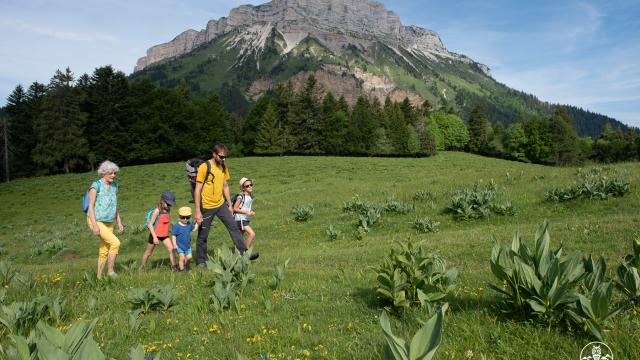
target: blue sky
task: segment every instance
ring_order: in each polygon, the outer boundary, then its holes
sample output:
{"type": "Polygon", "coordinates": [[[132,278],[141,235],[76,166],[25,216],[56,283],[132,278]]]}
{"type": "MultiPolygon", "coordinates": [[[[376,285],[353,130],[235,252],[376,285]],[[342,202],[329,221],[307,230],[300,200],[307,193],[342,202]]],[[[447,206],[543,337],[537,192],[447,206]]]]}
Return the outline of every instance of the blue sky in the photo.
{"type": "MultiPolygon", "coordinates": [[[[404,25],[415,25],[437,31],[448,50],[464,54],[490,67],[494,78],[510,87],[530,93],[545,101],[574,105],[613,117],[627,124],[640,128],[640,0],[585,1],[569,0],[560,1],[474,0],[447,1],[443,0],[382,0],[386,7],[399,15],[404,25]]],[[[75,74],[90,73],[97,67],[109,64],[128,74],[148,47],[170,40],[187,28],[204,29],[208,20],[226,16],[231,8],[247,3],[258,4],[267,1],[207,0],[107,0],[0,0],[0,106],[5,104],[7,95],[19,84],[27,87],[34,81],[47,83],[55,71],[69,66],[75,74]]]]}

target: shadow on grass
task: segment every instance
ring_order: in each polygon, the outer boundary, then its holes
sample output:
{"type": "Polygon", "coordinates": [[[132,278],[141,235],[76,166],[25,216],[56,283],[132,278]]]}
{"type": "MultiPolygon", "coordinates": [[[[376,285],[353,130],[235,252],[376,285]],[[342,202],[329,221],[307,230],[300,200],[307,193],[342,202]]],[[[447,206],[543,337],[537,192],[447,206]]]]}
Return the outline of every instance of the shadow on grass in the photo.
{"type": "Polygon", "coordinates": [[[364,288],[360,287],[355,289],[353,293],[353,297],[355,302],[370,309],[377,309],[382,308],[384,304],[380,301],[377,295],[374,287],[368,288],[364,288]]]}

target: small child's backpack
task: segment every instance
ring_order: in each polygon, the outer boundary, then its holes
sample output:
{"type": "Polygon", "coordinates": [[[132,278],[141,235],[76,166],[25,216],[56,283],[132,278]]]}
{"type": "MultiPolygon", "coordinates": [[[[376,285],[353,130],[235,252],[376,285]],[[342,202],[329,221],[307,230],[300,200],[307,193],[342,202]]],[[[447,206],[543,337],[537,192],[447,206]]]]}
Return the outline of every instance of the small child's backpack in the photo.
{"type": "Polygon", "coordinates": [[[240,209],[242,207],[244,203],[245,197],[244,193],[239,193],[231,197],[231,204],[232,208],[233,208],[239,196],[241,198],[240,205],[239,204],[240,209]]]}
{"type": "MultiPolygon", "coordinates": [[[[151,209],[150,209],[147,214],[146,217],[145,228],[147,228],[153,215],[153,213],[156,208],[155,207],[151,209]]],[[[155,228],[160,217],[159,215],[158,215],[155,220],[153,225],[155,230],[155,228]]]]}
{"type": "MultiPolygon", "coordinates": [[[[84,192],[82,203],[83,208],[83,212],[86,214],[88,213],[89,203],[89,192],[90,188],[84,192]]],[[[97,194],[100,190],[100,187],[101,181],[98,182],[98,187],[96,190],[97,194]]]]}

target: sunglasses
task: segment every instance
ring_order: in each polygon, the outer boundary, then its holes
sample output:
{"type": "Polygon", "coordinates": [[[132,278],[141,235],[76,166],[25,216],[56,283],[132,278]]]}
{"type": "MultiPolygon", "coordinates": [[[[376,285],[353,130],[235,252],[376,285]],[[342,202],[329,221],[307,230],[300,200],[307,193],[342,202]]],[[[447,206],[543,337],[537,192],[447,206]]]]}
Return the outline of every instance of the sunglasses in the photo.
{"type": "Polygon", "coordinates": [[[179,216],[180,219],[186,219],[186,220],[190,219],[190,216],[179,216]]]}
{"type": "Polygon", "coordinates": [[[227,156],[218,154],[216,154],[220,159],[224,160],[228,157],[227,156]]]}
{"type": "Polygon", "coordinates": [[[249,185],[245,185],[242,187],[247,188],[254,186],[251,184],[247,184],[249,185]]]}

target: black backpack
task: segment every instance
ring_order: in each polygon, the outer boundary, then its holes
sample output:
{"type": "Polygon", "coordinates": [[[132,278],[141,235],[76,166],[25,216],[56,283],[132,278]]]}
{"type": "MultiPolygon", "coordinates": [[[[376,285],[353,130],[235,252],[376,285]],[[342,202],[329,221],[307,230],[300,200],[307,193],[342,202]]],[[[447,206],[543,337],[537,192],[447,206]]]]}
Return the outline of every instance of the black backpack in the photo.
{"type": "Polygon", "coordinates": [[[186,167],[187,175],[189,179],[195,181],[197,174],[198,167],[205,161],[201,159],[197,158],[193,158],[186,161],[186,167]]]}

